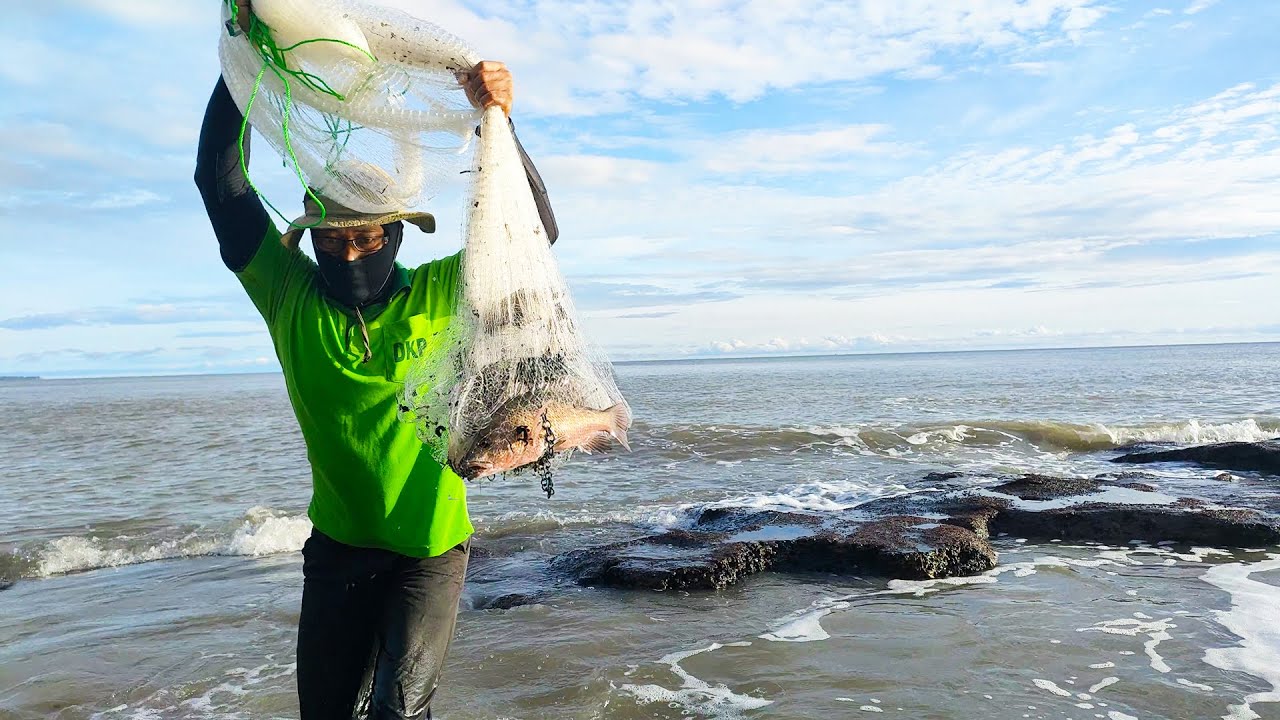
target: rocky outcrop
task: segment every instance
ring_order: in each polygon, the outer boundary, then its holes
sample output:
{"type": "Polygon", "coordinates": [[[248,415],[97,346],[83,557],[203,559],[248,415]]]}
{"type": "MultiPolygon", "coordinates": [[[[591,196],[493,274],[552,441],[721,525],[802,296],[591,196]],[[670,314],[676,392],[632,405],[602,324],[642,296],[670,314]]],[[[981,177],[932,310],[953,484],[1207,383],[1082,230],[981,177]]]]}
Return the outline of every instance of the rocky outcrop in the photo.
{"type": "Polygon", "coordinates": [[[556,558],[552,565],[583,585],[656,590],[717,590],[760,572],[825,572],[849,575],[877,575],[905,579],[929,579],[981,573],[995,566],[998,556],[989,539],[1002,533],[1033,540],[1092,541],[1113,544],[1137,540],[1151,542],[1169,541],[1237,547],[1280,544],[1280,517],[1256,510],[1219,508],[1200,499],[1162,495],[1149,483],[1135,482],[1130,474],[1089,479],[1030,475],[976,488],[970,484],[939,492],[922,492],[874,501],[847,512],[824,514],[721,508],[705,509],[688,528],[637,539],[571,551],[556,558]]]}
{"type": "Polygon", "coordinates": [[[918,516],[892,516],[865,522],[829,521],[815,515],[745,511],[729,514],[709,509],[698,519],[693,529],[673,531],[656,536],[575,551],[560,557],[556,563],[583,584],[656,590],[721,589],[762,571],[813,572],[884,575],[908,579],[924,579],[973,574],[995,567],[996,552],[972,531],[918,516]]]}
{"type": "Polygon", "coordinates": [[[1280,476],[1280,439],[1261,442],[1229,442],[1174,449],[1149,449],[1126,453],[1112,460],[1117,463],[1144,463],[1177,462],[1191,463],[1211,468],[1242,472],[1252,472],[1280,476]]]}
{"type": "Polygon", "coordinates": [[[479,610],[507,610],[523,606],[539,603],[539,595],[530,593],[510,593],[492,597],[478,597],[473,601],[472,609],[479,610]]]}

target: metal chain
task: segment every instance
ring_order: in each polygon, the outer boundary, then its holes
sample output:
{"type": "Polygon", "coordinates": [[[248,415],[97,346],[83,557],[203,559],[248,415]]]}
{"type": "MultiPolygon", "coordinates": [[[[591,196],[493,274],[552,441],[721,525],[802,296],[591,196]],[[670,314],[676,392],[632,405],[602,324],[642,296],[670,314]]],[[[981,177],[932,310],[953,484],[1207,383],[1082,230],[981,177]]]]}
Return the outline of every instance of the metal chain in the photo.
{"type": "Polygon", "coordinates": [[[544,431],[545,449],[543,454],[532,466],[533,472],[539,477],[541,487],[549,500],[555,493],[553,478],[553,470],[551,462],[557,437],[549,421],[547,413],[544,409],[541,418],[541,424],[544,431]]]}

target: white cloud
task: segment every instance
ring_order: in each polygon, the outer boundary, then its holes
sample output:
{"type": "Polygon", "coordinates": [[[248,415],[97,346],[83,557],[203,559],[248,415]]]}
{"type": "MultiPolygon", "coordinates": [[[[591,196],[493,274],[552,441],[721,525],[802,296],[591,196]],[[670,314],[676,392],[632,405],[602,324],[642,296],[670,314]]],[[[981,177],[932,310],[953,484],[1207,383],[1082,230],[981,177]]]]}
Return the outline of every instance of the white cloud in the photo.
{"type": "Polygon", "coordinates": [[[846,169],[850,163],[869,156],[911,152],[905,145],[877,139],[890,131],[884,124],[863,124],[843,127],[777,130],[759,130],[726,134],[685,149],[697,158],[696,163],[708,172],[724,174],[744,173],[757,174],[777,174],[819,172],[846,169]]]}
{"type": "MultiPolygon", "coordinates": [[[[1262,73],[1191,52],[1182,61],[1211,64],[1214,77],[1248,80],[1202,100],[1156,82],[1134,94],[1096,72],[1100,53],[1119,70],[1165,66],[1163,28],[1117,38],[1100,0],[826,1],[708,0],[691,3],[497,0],[483,7],[452,0],[393,0],[475,42],[485,55],[509,61],[517,77],[517,121],[549,185],[564,234],[556,250],[589,324],[608,345],[636,353],[709,352],[713,341],[738,351],[813,352],[882,347],[909,349],[1146,337],[1157,328],[1211,328],[1252,338],[1279,301],[1280,254],[1264,243],[1280,235],[1280,209],[1272,199],[1280,176],[1280,87],[1262,73]],[[945,82],[900,82],[900,78],[946,78],[945,82]]],[[[50,250],[75,287],[46,304],[37,281],[18,276],[0,291],[0,322],[46,329],[0,329],[19,351],[51,352],[66,344],[68,323],[86,354],[184,346],[179,332],[223,348],[135,362],[138,367],[200,367],[203,362],[255,362],[271,350],[247,300],[202,317],[159,300],[138,307],[136,288],[240,290],[222,267],[190,181],[198,119],[216,73],[215,4],[76,0],[91,23],[114,22],[84,47],[64,48],[61,27],[40,23],[63,8],[18,10],[19,21],[0,30],[0,78],[22,96],[0,113],[10,131],[0,141],[0,228],[12,232],[16,209],[67,219],[68,237],[50,250]],[[117,262],[96,238],[129,238],[146,249],[147,263],[117,262]],[[92,205],[136,212],[67,214],[92,205]]],[[[443,232],[406,250],[411,263],[447,253],[456,238],[452,196],[436,200],[443,232]]],[[[296,183],[262,144],[253,167],[271,199],[294,199],[296,183]]],[[[136,361],[100,354],[61,358],[62,366],[136,361]]],[[[23,255],[0,247],[0,264],[23,263],[23,255]]],[[[1223,13],[1192,18],[1209,28],[1223,13]]]]}
{"type": "Polygon", "coordinates": [[[1183,10],[1184,14],[1193,15],[1201,12],[1217,4],[1220,0],[1195,0],[1183,10]]]}
{"type": "Polygon", "coordinates": [[[1007,67],[1035,76],[1042,76],[1047,75],[1058,68],[1057,63],[1042,61],[1028,61],[1011,63],[1007,67]]]}
{"type": "Polygon", "coordinates": [[[97,210],[131,209],[150,204],[163,202],[167,199],[149,190],[131,190],[111,193],[95,198],[87,203],[87,208],[97,210]]]}
{"type": "Polygon", "coordinates": [[[1262,89],[1241,85],[1189,106],[1149,113],[1144,122],[1124,122],[1105,131],[1046,146],[1013,146],[991,151],[966,150],[886,184],[874,182],[856,161],[858,150],[896,148],[876,145],[877,133],[866,127],[845,128],[825,135],[787,131],[672,138],[667,148],[681,157],[670,164],[620,159],[546,158],[554,198],[572,211],[563,213],[572,237],[688,238],[702,249],[750,238],[753,245],[768,237],[784,244],[842,238],[848,247],[1008,246],[1015,243],[1099,241],[1139,243],[1170,239],[1248,237],[1280,232],[1280,205],[1274,202],[1274,188],[1280,176],[1280,112],[1267,111],[1280,99],[1280,85],[1262,89]],[[861,191],[815,194],[799,188],[749,185],[747,179],[778,172],[804,183],[814,174],[843,161],[846,181],[868,186],[861,191]],[[578,182],[561,174],[573,166],[585,167],[578,182]],[[742,182],[713,174],[741,169],[742,182]]]}
{"type": "MultiPolygon", "coordinates": [[[[630,97],[678,103],[720,96],[739,103],[758,98],[770,90],[839,82],[856,82],[883,75],[900,74],[907,77],[937,77],[943,72],[936,58],[940,53],[1005,52],[1040,46],[1054,38],[1076,41],[1106,13],[1097,0],[958,0],[942,3],[925,0],[870,0],[842,3],[813,0],[779,3],[772,0],[709,0],[705,2],[660,4],[604,0],[588,4],[566,0],[545,0],[533,4],[506,0],[485,5],[484,16],[457,2],[441,2],[433,7],[432,19],[475,43],[483,55],[508,60],[524,90],[519,104],[532,112],[561,115],[584,115],[621,109],[630,97]]],[[[421,13],[420,4],[411,0],[386,0],[385,5],[421,13]]]]}

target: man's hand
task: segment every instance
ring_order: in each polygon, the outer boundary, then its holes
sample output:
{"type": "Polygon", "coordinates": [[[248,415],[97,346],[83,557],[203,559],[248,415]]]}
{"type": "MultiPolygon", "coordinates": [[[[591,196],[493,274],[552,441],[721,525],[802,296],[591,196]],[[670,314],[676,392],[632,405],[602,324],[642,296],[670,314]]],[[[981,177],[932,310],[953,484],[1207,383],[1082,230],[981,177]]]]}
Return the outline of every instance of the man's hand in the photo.
{"type": "Polygon", "coordinates": [[[250,28],[250,0],[235,0],[235,5],[237,9],[236,19],[239,26],[246,34],[250,28]]]}
{"type": "Polygon", "coordinates": [[[459,80],[465,89],[471,103],[480,109],[499,105],[509,117],[514,99],[512,74],[502,62],[482,61],[468,72],[459,74],[459,80]]]}

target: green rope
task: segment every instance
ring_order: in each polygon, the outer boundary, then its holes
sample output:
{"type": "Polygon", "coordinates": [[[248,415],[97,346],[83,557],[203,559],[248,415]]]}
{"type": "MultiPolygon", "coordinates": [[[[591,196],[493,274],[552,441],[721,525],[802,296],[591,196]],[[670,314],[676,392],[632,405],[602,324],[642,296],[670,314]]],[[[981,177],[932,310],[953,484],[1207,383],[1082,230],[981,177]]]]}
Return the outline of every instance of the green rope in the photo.
{"type": "MultiPolygon", "coordinates": [[[[322,78],[306,71],[289,69],[287,54],[305,45],[318,42],[330,42],[356,49],[376,63],[376,58],[365,49],[343,40],[324,38],[307,39],[282,49],[277,46],[267,25],[251,14],[247,39],[263,59],[263,65],[256,78],[246,106],[238,138],[238,146],[241,169],[249,185],[271,210],[292,228],[309,229],[322,224],[328,216],[325,205],[307,182],[293,147],[290,128],[293,103],[291,79],[299,82],[309,89],[333,97],[343,103],[347,98],[335,90],[322,78]],[[262,86],[263,79],[269,70],[275,75],[284,88],[284,101],[280,104],[282,135],[286,153],[296,176],[307,194],[321,209],[321,218],[311,225],[298,225],[291,221],[270,202],[250,177],[245,150],[245,140],[250,126],[249,118],[262,86]]],[[[338,140],[339,134],[343,136],[340,148],[344,150],[353,132],[361,128],[348,120],[331,117],[325,112],[325,121],[332,139],[338,140]]],[[[226,0],[231,16],[227,30],[234,35],[238,26],[239,9],[234,0],[226,0]]],[[[325,167],[332,167],[328,161],[325,167]]]]}

